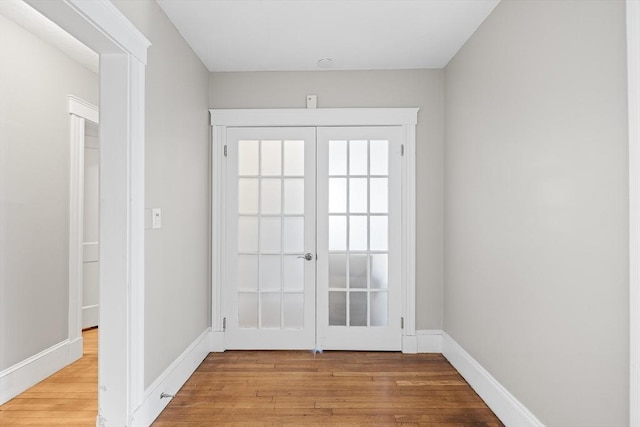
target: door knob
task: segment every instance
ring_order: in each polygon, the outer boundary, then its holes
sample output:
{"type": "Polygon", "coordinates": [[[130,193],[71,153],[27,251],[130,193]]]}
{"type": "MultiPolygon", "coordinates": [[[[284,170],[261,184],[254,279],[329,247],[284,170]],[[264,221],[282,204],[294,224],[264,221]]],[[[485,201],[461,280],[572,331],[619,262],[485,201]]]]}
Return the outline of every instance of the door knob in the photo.
{"type": "Polygon", "coordinates": [[[313,259],[313,255],[310,253],[306,253],[305,255],[301,255],[296,258],[303,258],[308,261],[312,260],[313,259]]]}

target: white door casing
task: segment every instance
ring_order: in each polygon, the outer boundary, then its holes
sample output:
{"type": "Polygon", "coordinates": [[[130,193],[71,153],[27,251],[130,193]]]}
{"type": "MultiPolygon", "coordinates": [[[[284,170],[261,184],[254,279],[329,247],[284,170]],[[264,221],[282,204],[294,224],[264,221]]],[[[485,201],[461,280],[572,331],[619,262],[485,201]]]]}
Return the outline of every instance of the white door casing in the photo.
{"type": "Polygon", "coordinates": [[[85,123],[84,162],[83,245],[83,254],[82,325],[82,329],[98,326],[99,318],[99,148],[98,127],[90,123],[85,123]]]}
{"type": "MultiPolygon", "coordinates": [[[[99,113],[97,107],[73,95],[68,95],[68,107],[70,122],[70,169],[69,244],[69,332],[70,342],[82,340],[81,329],[90,326],[85,324],[85,303],[84,279],[86,266],[84,261],[90,257],[97,258],[96,246],[85,248],[84,216],[85,208],[85,146],[87,142],[86,134],[89,127],[93,131],[99,123],[99,113]]],[[[95,141],[88,142],[92,146],[100,139],[96,136],[95,141]]],[[[99,277],[94,277],[95,282],[99,282],[99,277]]],[[[97,276],[97,271],[93,271],[93,275],[97,276]]],[[[97,314],[97,310],[89,310],[97,314]]],[[[89,269],[97,266],[93,264],[89,269]]],[[[94,322],[97,326],[97,318],[94,322]]],[[[97,176],[93,177],[97,180],[97,176]]]]}
{"type": "MultiPolygon", "coordinates": [[[[100,292],[101,310],[100,314],[98,419],[97,426],[135,426],[134,412],[142,400],[144,389],[144,142],[145,116],[145,67],[149,42],[112,3],[106,0],[25,0],[34,8],[100,55],[100,139],[101,143],[100,176],[100,239],[101,245],[100,292]]],[[[79,323],[79,314],[73,317],[79,323]]]]}
{"type": "Polygon", "coordinates": [[[225,341],[223,313],[228,302],[223,299],[223,289],[228,272],[225,257],[228,235],[226,231],[228,227],[225,210],[228,184],[225,179],[228,175],[224,154],[227,143],[227,129],[231,127],[276,127],[369,126],[398,126],[400,131],[400,144],[404,154],[401,158],[401,179],[400,210],[402,219],[401,242],[401,312],[404,322],[401,347],[403,352],[416,353],[417,347],[415,332],[415,149],[415,126],[417,122],[417,108],[365,109],[265,110],[210,110],[213,129],[212,148],[212,308],[212,351],[224,351],[227,347],[225,341]]]}

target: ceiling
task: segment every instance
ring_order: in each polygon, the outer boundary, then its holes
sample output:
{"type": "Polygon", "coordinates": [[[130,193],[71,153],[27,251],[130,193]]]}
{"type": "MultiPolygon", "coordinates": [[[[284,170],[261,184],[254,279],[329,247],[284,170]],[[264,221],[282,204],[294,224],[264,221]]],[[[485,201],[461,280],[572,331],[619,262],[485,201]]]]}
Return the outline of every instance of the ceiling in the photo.
{"type": "Polygon", "coordinates": [[[443,68],[496,6],[499,0],[156,0],[183,36],[210,71],[281,71],[329,69],[350,70],[443,68]]]}

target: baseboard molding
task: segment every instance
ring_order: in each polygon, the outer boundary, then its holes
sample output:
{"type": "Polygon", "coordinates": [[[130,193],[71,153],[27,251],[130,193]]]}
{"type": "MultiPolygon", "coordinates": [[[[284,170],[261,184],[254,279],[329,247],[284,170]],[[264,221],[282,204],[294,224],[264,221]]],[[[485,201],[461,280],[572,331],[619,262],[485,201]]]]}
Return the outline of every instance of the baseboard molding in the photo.
{"type": "Polygon", "coordinates": [[[417,353],[442,353],[442,330],[416,330],[417,346],[417,353]]]}
{"type": "Polygon", "coordinates": [[[83,341],[81,337],[73,341],[65,340],[0,372],[0,406],[58,371],[82,357],[83,341]]]}
{"type": "Polygon", "coordinates": [[[465,379],[503,423],[508,427],[545,427],[542,423],[521,403],[449,335],[442,332],[442,353],[454,367],[465,379]]]}
{"type": "Polygon", "coordinates": [[[211,331],[210,334],[210,352],[223,352],[226,350],[225,339],[225,335],[224,331],[211,331]]]}
{"type": "Polygon", "coordinates": [[[99,321],[99,305],[93,305],[87,306],[82,307],[82,329],[84,329],[97,326],[99,321]]]}
{"type": "Polygon", "coordinates": [[[130,424],[139,427],[150,426],[157,417],[172,399],[169,398],[160,398],[161,394],[164,393],[171,395],[175,395],[206,357],[209,353],[209,341],[210,329],[207,329],[146,389],[142,404],[135,410],[130,424]]]}

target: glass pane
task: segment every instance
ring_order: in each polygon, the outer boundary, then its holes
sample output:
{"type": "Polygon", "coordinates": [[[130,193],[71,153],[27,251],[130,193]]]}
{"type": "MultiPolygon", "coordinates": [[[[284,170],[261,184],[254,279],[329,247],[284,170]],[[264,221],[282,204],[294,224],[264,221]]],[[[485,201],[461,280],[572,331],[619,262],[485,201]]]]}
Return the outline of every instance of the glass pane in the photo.
{"type": "Polygon", "coordinates": [[[289,256],[284,256],[284,271],[283,269],[284,287],[284,291],[302,291],[304,288],[304,272],[305,260],[299,259],[294,254],[289,256]]]}
{"type": "Polygon", "coordinates": [[[371,288],[376,289],[388,289],[388,254],[376,254],[371,256],[371,288]]]}
{"type": "Polygon", "coordinates": [[[258,257],[255,255],[238,255],[237,272],[237,288],[241,291],[258,291],[258,257]]]}
{"type": "Polygon", "coordinates": [[[388,213],[388,178],[370,178],[370,191],[371,195],[370,202],[370,213],[388,213]]]}
{"type": "Polygon", "coordinates": [[[260,225],[260,247],[261,251],[279,252],[281,249],[281,220],[279,217],[275,218],[269,217],[262,217],[260,225]]]}
{"type": "Polygon", "coordinates": [[[352,213],[367,213],[367,178],[351,178],[349,181],[349,211],[352,213]]]}
{"type": "Polygon", "coordinates": [[[346,254],[329,254],[329,288],[346,288],[346,261],[347,257],[346,254]]]}
{"type": "Polygon", "coordinates": [[[258,328],[258,293],[238,293],[238,324],[240,328],[258,328]]]}
{"type": "Polygon", "coordinates": [[[284,214],[304,214],[304,179],[284,179],[284,214]]]}
{"type": "Polygon", "coordinates": [[[388,307],[387,303],[388,299],[388,292],[372,292],[370,295],[371,301],[370,326],[387,326],[388,320],[388,307]]]}
{"type": "Polygon", "coordinates": [[[387,216],[370,216],[370,222],[371,250],[375,250],[384,251],[388,250],[388,239],[387,220],[387,216]]]}
{"type": "Polygon", "coordinates": [[[261,296],[261,328],[280,328],[281,312],[281,295],[272,293],[263,293],[261,296]]]}
{"type": "Polygon", "coordinates": [[[329,178],[329,213],[346,213],[346,196],[347,192],[346,185],[346,178],[329,178]]]}
{"type": "Polygon", "coordinates": [[[346,326],[346,292],[329,292],[329,326],[346,326]]]}
{"type": "Polygon", "coordinates": [[[261,213],[266,214],[276,214],[281,213],[281,179],[263,179],[261,183],[261,213]]]}
{"type": "Polygon", "coordinates": [[[259,164],[258,160],[259,158],[258,141],[238,141],[238,175],[259,175],[259,164]]]}
{"type": "Polygon", "coordinates": [[[258,179],[252,179],[242,178],[238,180],[238,213],[243,214],[254,214],[258,213],[259,206],[258,203],[258,179]]]}
{"type": "Polygon", "coordinates": [[[329,141],[329,175],[347,175],[347,146],[346,141],[329,141]]]}
{"type": "Polygon", "coordinates": [[[353,254],[349,256],[349,284],[350,288],[367,288],[367,260],[368,256],[363,254],[353,255],[353,254]]]}
{"type": "Polygon", "coordinates": [[[285,217],[283,220],[284,225],[283,236],[283,252],[304,252],[304,217],[285,217]]]}
{"type": "Polygon", "coordinates": [[[283,314],[284,320],[284,327],[291,329],[302,329],[304,324],[304,299],[303,294],[284,294],[284,310],[283,314]]]}
{"type": "Polygon", "coordinates": [[[256,252],[258,249],[258,218],[254,217],[238,217],[238,252],[256,252]]]}
{"type": "Polygon", "coordinates": [[[304,152],[304,141],[284,141],[284,174],[290,176],[304,176],[304,165],[305,161],[304,152]]]}
{"type": "Polygon", "coordinates": [[[266,176],[281,175],[281,141],[270,141],[262,141],[261,162],[261,175],[266,176]]]}
{"type": "Polygon", "coordinates": [[[368,175],[368,172],[367,168],[368,164],[367,141],[366,140],[362,141],[349,141],[349,175],[368,175]]]}
{"type": "Polygon", "coordinates": [[[351,216],[350,219],[349,242],[349,250],[367,250],[367,216],[351,216]]]}
{"type": "Polygon", "coordinates": [[[349,298],[350,326],[367,326],[367,292],[350,292],[349,298]]]}
{"type": "Polygon", "coordinates": [[[346,234],[347,236],[346,227],[346,216],[329,216],[329,241],[328,250],[346,250],[346,234]]]}
{"type": "Polygon", "coordinates": [[[281,257],[278,255],[262,255],[260,261],[261,261],[260,270],[260,291],[280,291],[281,287],[281,257]]]}
{"type": "Polygon", "coordinates": [[[388,165],[389,161],[388,150],[388,141],[384,140],[371,140],[370,143],[370,175],[388,175],[388,165]]]}

